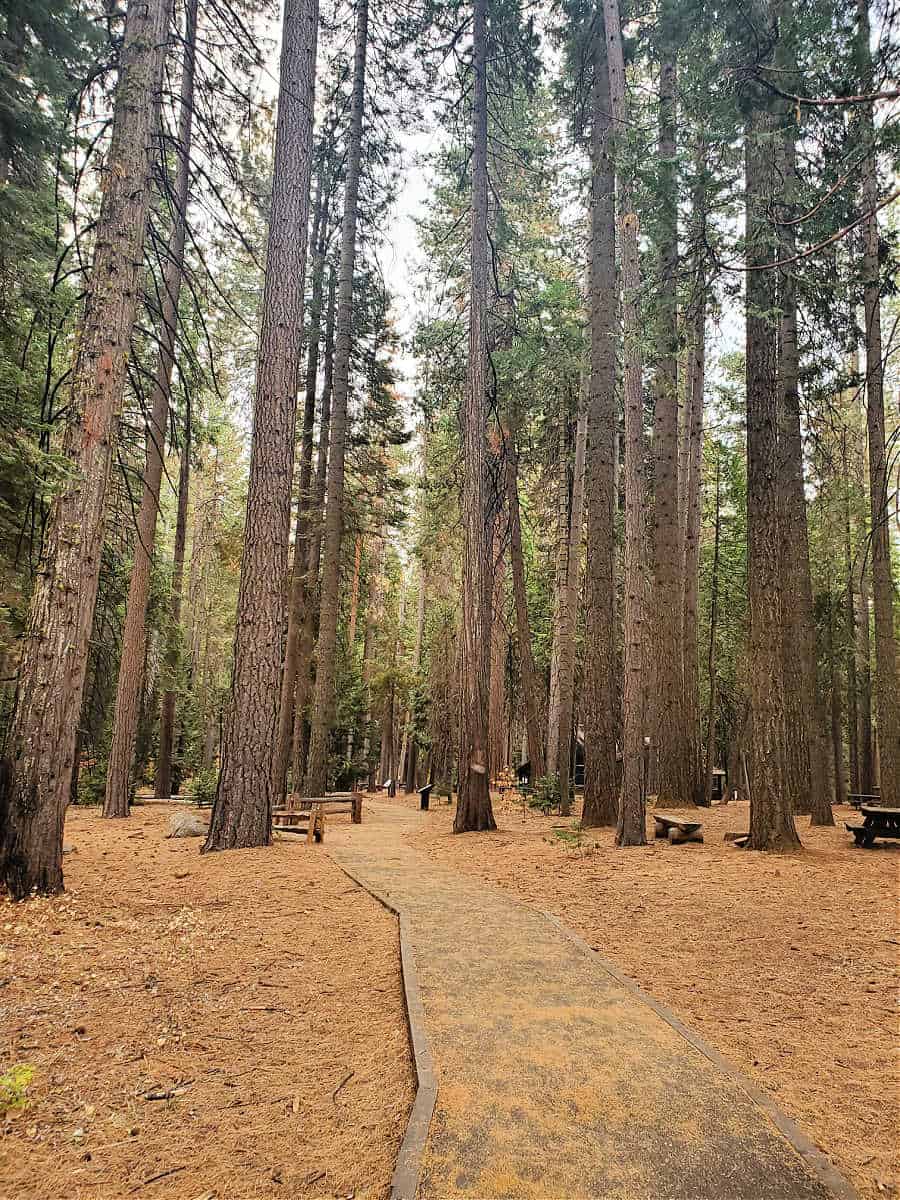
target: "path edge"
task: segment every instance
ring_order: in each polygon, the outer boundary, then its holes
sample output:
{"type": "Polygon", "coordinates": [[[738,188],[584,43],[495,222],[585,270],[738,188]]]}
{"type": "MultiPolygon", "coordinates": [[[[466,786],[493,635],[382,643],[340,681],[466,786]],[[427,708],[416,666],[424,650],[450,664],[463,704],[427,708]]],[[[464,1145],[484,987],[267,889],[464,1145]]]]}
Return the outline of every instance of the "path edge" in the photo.
{"type": "Polygon", "coordinates": [[[710,1044],[692,1030],[671,1010],[653,998],[633,979],[608,960],[552,912],[540,908],[541,914],[551,921],[568,940],[589,953],[590,957],[629,992],[652,1010],[692,1046],[739,1086],[768,1117],[811,1172],[835,1200],[860,1200],[859,1195],[853,1186],[794,1120],[787,1116],[771,1097],[710,1044]]]}
{"type": "MultiPolygon", "coordinates": [[[[361,879],[337,858],[330,856],[339,868],[357,885],[398,918],[402,979],[408,1032],[412,1050],[417,1089],[397,1158],[391,1184],[390,1200],[416,1200],[423,1166],[425,1147],[437,1099],[437,1078],[426,1030],[424,1010],[406,914],[392,902],[361,879]]],[[[857,1200],[854,1196],[845,1200],[857,1200]]]]}

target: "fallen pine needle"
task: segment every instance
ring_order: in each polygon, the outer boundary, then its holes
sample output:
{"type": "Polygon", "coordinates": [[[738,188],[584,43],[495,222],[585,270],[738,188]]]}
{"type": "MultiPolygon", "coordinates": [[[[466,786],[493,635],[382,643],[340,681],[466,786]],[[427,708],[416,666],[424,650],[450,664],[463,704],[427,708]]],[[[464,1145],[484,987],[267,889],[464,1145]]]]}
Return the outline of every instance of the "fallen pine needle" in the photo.
{"type": "Polygon", "coordinates": [[[179,1166],[167,1170],[152,1176],[144,1180],[135,1187],[131,1189],[129,1194],[136,1192],[142,1188],[169,1176],[187,1169],[186,1166],[179,1166]]]}
{"type": "Polygon", "coordinates": [[[337,1095],[349,1080],[355,1075],[355,1071],[350,1071],[340,1082],[332,1094],[332,1099],[335,1104],[337,1095]]]}

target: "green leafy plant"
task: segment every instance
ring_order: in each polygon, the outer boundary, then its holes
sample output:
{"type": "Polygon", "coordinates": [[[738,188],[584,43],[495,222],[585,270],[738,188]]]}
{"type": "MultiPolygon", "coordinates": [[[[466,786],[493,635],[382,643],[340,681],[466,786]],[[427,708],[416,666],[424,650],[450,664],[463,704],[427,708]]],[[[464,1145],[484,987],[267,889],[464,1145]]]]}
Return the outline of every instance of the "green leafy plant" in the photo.
{"type": "Polygon", "coordinates": [[[559,806],[560,800],[560,791],[559,778],[557,774],[549,774],[538,779],[528,800],[529,806],[546,814],[559,806]]]}
{"type": "Polygon", "coordinates": [[[189,786],[189,793],[196,804],[203,806],[208,806],[212,804],[215,798],[218,782],[218,770],[213,767],[199,772],[192,779],[189,786]]]}
{"type": "Polygon", "coordinates": [[[14,1065],[0,1076],[0,1111],[21,1111],[27,1106],[27,1090],[34,1077],[34,1069],[30,1064],[20,1063],[14,1065]]]}

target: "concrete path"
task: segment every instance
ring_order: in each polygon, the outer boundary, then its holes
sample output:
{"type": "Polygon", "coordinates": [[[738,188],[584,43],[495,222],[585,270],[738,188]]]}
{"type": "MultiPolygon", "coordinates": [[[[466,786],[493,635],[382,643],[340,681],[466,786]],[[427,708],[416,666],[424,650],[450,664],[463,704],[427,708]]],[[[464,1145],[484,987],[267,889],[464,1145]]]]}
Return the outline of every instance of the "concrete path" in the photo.
{"type": "MultiPolygon", "coordinates": [[[[423,1200],[456,1198],[532,1200],[850,1200],[853,1191],[789,1122],[759,1104],[765,1099],[664,1011],[611,971],[596,954],[554,920],[474,878],[440,866],[416,850],[407,835],[417,828],[421,815],[399,807],[367,805],[362,826],[330,826],[325,848],[350,873],[405,914],[439,1083],[436,1109],[428,1136],[420,1192],[423,1200]]],[[[666,936],[663,909],[659,936],[666,936]]]]}

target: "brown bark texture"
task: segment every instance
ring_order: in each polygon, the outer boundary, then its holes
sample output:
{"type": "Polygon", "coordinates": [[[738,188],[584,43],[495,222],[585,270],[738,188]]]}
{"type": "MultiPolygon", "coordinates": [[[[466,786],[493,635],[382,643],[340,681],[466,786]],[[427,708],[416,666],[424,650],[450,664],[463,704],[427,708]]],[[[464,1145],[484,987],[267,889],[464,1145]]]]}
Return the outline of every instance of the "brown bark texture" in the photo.
{"type": "Polygon", "coordinates": [[[128,4],[96,239],[74,363],[63,452],[72,468],[51,507],[43,553],[30,604],[15,707],[8,733],[6,756],[0,766],[0,872],[12,898],[21,899],[33,892],[54,893],[62,890],[62,835],[76,752],[76,729],[83,694],[90,636],[99,579],[108,480],[125,383],[127,355],[139,299],[144,240],[151,195],[151,146],[168,11],[162,0],[133,0],[128,4]]]}
{"type": "Polygon", "coordinates": [[[179,120],[175,150],[177,161],[172,197],[173,220],[162,279],[162,298],[159,326],[159,356],[151,396],[151,410],[146,433],[145,466],[140,507],[138,512],[133,564],[127,600],[110,747],[103,813],[105,817],[128,817],[146,650],[146,621],[169,410],[186,235],[195,68],[195,54],[198,0],[188,0],[185,10],[179,120]]]}
{"type": "Polygon", "coordinates": [[[271,841],[271,810],[278,797],[273,751],[277,738],[298,380],[309,211],[313,112],[319,0],[285,0],[272,191],[258,356],[249,484],[235,637],[232,685],[223,738],[222,768],[204,851],[263,845],[271,841]]]}

